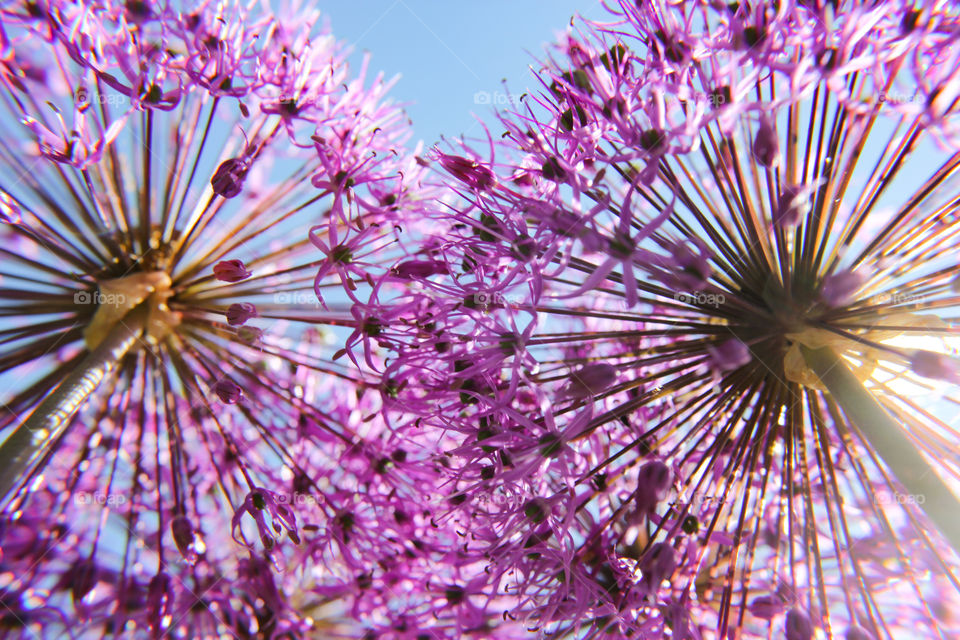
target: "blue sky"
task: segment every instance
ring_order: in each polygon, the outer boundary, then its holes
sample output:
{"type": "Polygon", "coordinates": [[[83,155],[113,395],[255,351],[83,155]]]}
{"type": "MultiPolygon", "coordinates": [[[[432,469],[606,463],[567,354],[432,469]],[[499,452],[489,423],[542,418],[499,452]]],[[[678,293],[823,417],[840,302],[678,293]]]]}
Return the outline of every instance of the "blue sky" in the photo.
{"type": "Polygon", "coordinates": [[[383,70],[387,76],[402,75],[392,94],[395,100],[408,104],[407,110],[414,124],[415,135],[429,145],[438,141],[440,135],[478,137],[483,132],[472,113],[492,123],[493,107],[506,108],[508,100],[501,82],[505,78],[512,93],[518,98],[525,90],[538,88],[528,68],[544,51],[544,46],[564,30],[575,13],[600,19],[605,13],[597,0],[495,0],[479,1],[457,0],[341,0],[321,4],[338,39],[354,47],[353,63],[357,64],[364,51],[372,53],[371,70],[383,70]]]}

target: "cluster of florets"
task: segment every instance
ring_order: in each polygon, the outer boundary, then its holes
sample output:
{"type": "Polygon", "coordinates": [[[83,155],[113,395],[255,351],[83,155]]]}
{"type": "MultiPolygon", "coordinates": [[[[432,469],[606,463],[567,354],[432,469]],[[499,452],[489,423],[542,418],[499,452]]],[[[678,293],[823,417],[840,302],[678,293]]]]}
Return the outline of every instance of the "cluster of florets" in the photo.
{"type": "MultiPolygon", "coordinates": [[[[390,86],[380,75],[367,85],[366,63],[357,75],[348,72],[345,49],[328,33],[315,31],[320,13],[310,9],[294,28],[267,14],[239,4],[206,2],[185,9],[143,2],[111,2],[92,4],[55,3],[51,8],[33,4],[3,9],[1,76],[17,102],[43,156],[83,169],[99,161],[129,120],[145,113],[171,112],[187,102],[222,101],[226,110],[241,117],[238,124],[251,135],[262,128],[263,115],[278,117],[292,144],[314,151],[321,161],[311,178],[315,186],[334,192],[395,177],[403,162],[395,151],[410,133],[402,125],[403,113],[385,99],[390,86]]],[[[254,139],[219,172],[218,193],[232,198],[264,147],[254,139]]],[[[378,185],[371,197],[385,197],[390,190],[378,185]]]]}
{"type": "MultiPolygon", "coordinates": [[[[786,457],[790,444],[774,437],[778,418],[742,394],[765,373],[766,346],[748,340],[756,326],[740,322],[769,300],[749,255],[737,252],[740,241],[776,245],[775,234],[803,228],[835,158],[806,181],[776,172],[796,168],[787,117],[806,118],[823,105],[851,119],[857,132],[865,118],[907,118],[945,144],[955,143],[956,110],[944,107],[958,85],[954,68],[925,75],[926,60],[952,60],[958,36],[956,17],[939,5],[843,3],[621,3],[613,20],[570,35],[542,74],[543,92],[525,97],[522,110],[500,117],[505,130],[497,158],[468,147],[430,155],[437,169],[451,178],[461,200],[433,212],[434,230],[376,283],[369,300],[353,309],[359,323],[346,348],[356,361],[381,371],[384,406],[418,414],[403,432],[408,439],[441,443],[437,464],[453,491],[444,517],[458,521],[487,561],[491,590],[508,576],[519,603],[514,614],[551,633],[697,638],[739,630],[764,634],[771,624],[788,638],[808,640],[822,623],[848,629],[849,637],[870,638],[878,627],[867,615],[814,599],[817,591],[839,597],[834,576],[799,579],[784,550],[806,545],[770,502],[731,498],[746,482],[773,494],[830,482],[828,473],[813,463],[794,464],[786,457]],[[736,189],[755,188],[763,198],[769,182],[772,196],[753,212],[755,228],[719,207],[746,208],[736,189]],[[730,470],[754,465],[765,446],[767,464],[733,482],[730,470]],[[761,427],[754,445],[741,421],[761,427]]],[[[811,310],[838,315],[867,290],[865,280],[831,264],[812,294],[811,310]]],[[[944,357],[920,353],[903,361],[919,374],[948,379],[944,357]]],[[[845,497],[847,510],[870,513],[870,494],[880,483],[845,497]]],[[[954,304],[946,274],[930,281],[945,304],[954,304]]],[[[873,601],[896,601],[900,588],[869,590],[873,601]]],[[[864,539],[889,540],[889,532],[874,520],[864,539]]],[[[917,551],[924,545],[920,528],[901,533],[917,551]]],[[[883,572],[866,560],[856,568],[877,580],[883,572]]],[[[842,439],[831,432],[822,446],[841,451],[842,439]]],[[[821,513],[822,501],[807,493],[804,504],[821,513]]],[[[824,548],[835,548],[827,534],[812,534],[824,548]]]]}
{"type": "MultiPolygon", "coordinates": [[[[356,271],[325,272],[315,248],[327,237],[331,263],[389,269],[391,252],[368,258],[363,247],[389,247],[427,191],[416,184],[424,170],[403,146],[411,134],[402,111],[385,99],[391,83],[348,70],[345,49],[317,24],[316,11],[298,14],[295,27],[248,4],[206,2],[180,9],[166,2],[30,3],[0,8],[0,85],[10,129],[0,161],[11,177],[0,189],[5,254],[21,278],[0,293],[5,308],[30,317],[30,333],[6,321],[0,330],[14,337],[4,363],[4,380],[13,382],[2,427],[12,431],[40,400],[137,304],[154,304],[144,335],[70,421],[0,517],[3,585],[0,634],[11,628],[48,637],[96,632],[181,637],[293,637],[310,631],[307,601],[291,604],[300,588],[277,570],[326,546],[316,540],[322,507],[345,502],[363,483],[340,468],[339,458],[385,435],[376,429],[355,430],[368,415],[342,398],[364,392],[365,377],[333,360],[335,333],[351,323],[348,304],[356,271]],[[337,293],[323,310],[310,288],[314,282],[337,293]],[[305,451],[327,451],[329,456],[307,468],[305,451]],[[99,337],[85,328],[103,324],[99,337]]],[[[387,451],[363,468],[370,474],[387,451]]]]}
{"type": "MultiPolygon", "coordinates": [[[[155,351],[125,360],[117,391],[78,414],[92,426],[68,430],[31,488],[0,521],[3,545],[0,625],[182,636],[294,637],[315,635],[391,639],[565,637],[697,640],[738,636],[810,640],[818,634],[868,640],[926,624],[951,634],[957,626],[942,613],[958,602],[956,569],[929,535],[917,505],[883,493],[891,485],[884,468],[805,363],[800,348],[829,346],[856,363],[862,381],[878,369],[956,381],[960,368],[942,354],[879,344],[890,333],[950,331],[921,310],[956,308],[956,265],[916,266],[952,237],[949,202],[910,231],[910,214],[925,195],[882,222],[869,212],[906,162],[922,134],[955,149],[960,19],[940,2],[623,2],[611,7],[611,20],[571,30],[541,71],[542,89],[499,118],[505,132],[499,144],[408,154],[401,112],[383,99],[390,83],[351,76],[336,40],[230,3],[207,3],[185,12],[144,2],[29,4],[0,10],[0,78],[33,156],[75,170],[66,190],[91,203],[84,228],[125,205],[116,146],[150,144],[154,124],[175,113],[189,124],[161,129],[183,144],[169,181],[181,220],[132,234],[122,221],[101,240],[80,238],[76,261],[82,268],[120,244],[124,269],[169,243],[165,297],[179,324],[155,351]],[[854,207],[841,206],[869,130],[883,120],[906,128],[854,207]],[[873,302],[888,277],[910,294],[892,304],[873,302]],[[271,174],[293,157],[306,167],[277,185],[271,174]],[[271,336],[269,322],[328,325],[271,336]],[[215,162],[199,157],[206,141],[224,134],[215,162]],[[196,260],[178,261],[194,236],[196,260]],[[205,193],[187,196],[196,173],[205,193]],[[138,369],[161,360],[160,376],[138,369]]],[[[47,191],[28,178],[34,202],[0,190],[0,217],[17,225],[11,246],[39,251],[30,226],[47,191]]],[[[884,396],[931,454],[950,454],[924,412],[884,396]]],[[[140,204],[149,219],[151,169],[146,162],[140,204]]],[[[83,349],[72,343],[48,358],[74,362],[83,349]]],[[[935,192],[957,165],[951,160],[926,185],[935,192]]],[[[19,412],[37,401],[29,390],[11,404],[19,412]]]]}

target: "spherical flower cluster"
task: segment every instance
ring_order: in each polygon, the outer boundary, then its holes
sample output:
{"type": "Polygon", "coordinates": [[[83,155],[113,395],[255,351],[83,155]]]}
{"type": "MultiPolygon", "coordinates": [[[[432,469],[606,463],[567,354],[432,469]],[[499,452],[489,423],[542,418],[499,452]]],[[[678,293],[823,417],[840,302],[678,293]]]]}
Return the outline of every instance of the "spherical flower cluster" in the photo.
{"type": "Polygon", "coordinates": [[[400,431],[410,442],[431,442],[451,496],[442,520],[455,522],[487,564],[475,587],[517,598],[511,615],[550,637],[727,638],[899,637],[922,627],[945,638],[957,633],[960,465],[950,420],[959,368],[952,356],[958,296],[956,179],[960,22],[948,3],[779,1],[775,3],[619,2],[609,23],[588,23],[570,33],[541,73],[543,90],[500,119],[505,131],[495,156],[464,147],[431,155],[458,188],[460,203],[433,209],[434,231],[376,282],[347,349],[380,375],[385,406],[419,416],[400,431]]]}
{"type": "Polygon", "coordinates": [[[345,51],[318,22],[316,12],[292,10],[297,22],[284,21],[247,3],[205,2],[179,7],[170,2],[10,2],[0,9],[0,90],[5,134],[0,149],[0,206],[3,264],[0,277],[3,400],[0,541],[0,635],[40,637],[300,637],[316,622],[292,605],[289,580],[274,571],[310,543],[298,503],[284,501],[294,480],[303,493],[342,490],[328,475],[332,466],[301,468],[299,450],[363,441],[325,411],[325,401],[366,388],[364,376],[335,359],[329,343],[358,324],[349,311],[350,280],[316,275],[323,262],[307,232],[330,237],[365,232],[367,241],[390,245],[390,237],[416,207],[421,168],[403,146],[409,132],[403,112],[384,99],[389,82],[348,71],[345,51]],[[314,288],[332,291],[327,308],[318,304],[314,288]],[[303,378],[310,376],[314,388],[306,395],[303,378]]]}

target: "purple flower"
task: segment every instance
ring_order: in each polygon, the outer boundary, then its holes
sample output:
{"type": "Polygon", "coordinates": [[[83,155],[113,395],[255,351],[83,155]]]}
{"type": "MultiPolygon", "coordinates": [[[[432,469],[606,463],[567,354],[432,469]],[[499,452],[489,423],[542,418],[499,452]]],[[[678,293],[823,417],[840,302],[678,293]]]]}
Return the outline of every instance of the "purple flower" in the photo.
{"type": "Polygon", "coordinates": [[[412,419],[397,437],[446,444],[434,467],[450,488],[433,521],[459,523],[467,550],[483,554],[490,592],[519,597],[521,612],[546,634],[626,637],[811,638],[816,628],[839,630],[859,625],[875,637],[912,634],[917,627],[951,635],[952,621],[936,612],[960,607],[960,589],[944,572],[957,573],[956,495],[948,485],[960,461],[950,425],[957,375],[949,355],[959,301],[953,287],[959,269],[948,253],[959,230],[949,183],[959,148],[956,68],[960,21],[940,6],[899,2],[783,3],[608,2],[612,16],[571,29],[541,66],[542,91],[514,113],[499,114],[504,135],[487,154],[462,143],[445,158],[458,199],[427,209],[421,244],[396,260],[394,273],[373,279],[376,300],[358,301],[356,328],[351,342],[384,359],[379,390],[389,411],[412,419]],[[401,277],[413,259],[432,263],[407,286],[401,277]]]}
{"type": "MultiPolygon", "coordinates": [[[[374,408],[322,410],[331,397],[345,407],[373,382],[333,361],[322,332],[354,321],[346,294],[334,294],[329,311],[318,309],[311,285],[319,264],[307,234],[324,209],[335,209],[342,236],[383,228],[378,238],[417,226],[412,210],[432,191],[419,187],[416,160],[402,145],[411,134],[400,109],[386,101],[387,82],[347,66],[345,51],[308,8],[287,19],[240,2],[202,3],[187,7],[109,0],[5,5],[0,10],[0,111],[5,139],[0,214],[4,251],[2,307],[17,311],[3,320],[5,407],[0,428],[4,472],[0,481],[0,574],[19,576],[0,590],[0,628],[43,637],[130,635],[155,638],[218,634],[265,637],[311,637],[310,613],[296,607],[297,586],[272,573],[289,562],[293,576],[294,552],[277,544],[265,561],[234,541],[257,523],[295,539],[301,533],[291,508],[270,501],[291,492],[291,477],[312,479],[337,498],[359,492],[357,475],[342,471],[338,457],[347,446],[364,447],[374,408]],[[275,323],[264,331],[243,324],[258,315],[275,323]],[[307,312],[291,311],[290,297],[302,300],[307,312]],[[254,490],[266,496],[263,510],[255,506],[254,490]],[[309,459],[317,451],[336,452],[333,458],[309,459]]],[[[357,262],[390,268],[360,254],[357,262]]],[[[332,277],[320,286],[344,287],[332,277]]]]}
{"type": "Polygon", "coordinates": [[[242,506],[236,512],[232,521],[233,537],[239,543],[250,546],[243,534],[240,527],[244,514],[248,514],[253,517],[262,544],[268,551],[273,549],[276,542],[276,535],[285,530],[290,540],[296,544],[300,543],[295,516],[291,510],[282,500],[280,495],[260,488],[255,488],[247,495],[242,506]]]}

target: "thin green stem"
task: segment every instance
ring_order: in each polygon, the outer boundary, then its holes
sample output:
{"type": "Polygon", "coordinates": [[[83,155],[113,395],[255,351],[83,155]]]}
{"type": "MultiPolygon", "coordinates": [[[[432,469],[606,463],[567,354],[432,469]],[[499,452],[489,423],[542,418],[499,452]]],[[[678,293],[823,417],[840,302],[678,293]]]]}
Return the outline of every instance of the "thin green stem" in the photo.
{"type": "Polygon", "coordinates": [[[44,457],[49,447],[62,435],[72,416],[140,338],[145,326],[148,313],[145,305],[140,305],[125,316],[98,346],[94,348],[66,378],[51,392],[47,395],[33,411],[0,446],[0,503],[4,502],[14,489],[22,485],[37,462],[44,457]]]}
{"type": "Polygon", "coordinates": [[[814,349],[801,346],[801,350],[808,366],[815,372],[855,427],[877,453],[897,479],[931,519],[956,552],[960,555],[960,501],[945,484],[907,436],[902,425],[883,408],[876,399],[853,374],[839,356],[829,347],[814,349]]]}

